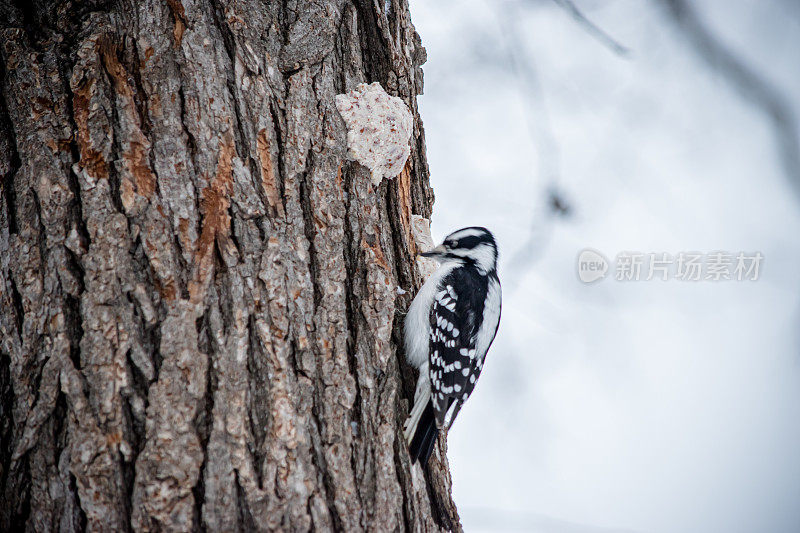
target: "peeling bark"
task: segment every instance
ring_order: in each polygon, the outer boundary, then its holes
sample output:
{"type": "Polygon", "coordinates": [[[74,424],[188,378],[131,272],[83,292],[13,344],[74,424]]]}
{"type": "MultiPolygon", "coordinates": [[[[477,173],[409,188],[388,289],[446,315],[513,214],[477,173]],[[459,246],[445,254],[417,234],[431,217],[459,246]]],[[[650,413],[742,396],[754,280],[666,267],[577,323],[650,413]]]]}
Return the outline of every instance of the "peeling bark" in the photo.
{"type": "Polygon", "coordinates": [[[0,6],[0,450],[0,530],[64,531],[257,530],[460,530],[445,457],[434,457],[427,472],[411,466],[401,429],[415,380],[400,348],[402,316],[421,280],[411,226],[415,215],[430,218],[432,203],[422,126],[416,106],[425,54],[404,0],[386,2],[213,0],[21,1],[0,6]],[[405,101],[415,118],[410,158],[399,178],[372,185],[369,170],[345,159],[346,129],[334,105],[335,95],[374,81],[405,101]]]}

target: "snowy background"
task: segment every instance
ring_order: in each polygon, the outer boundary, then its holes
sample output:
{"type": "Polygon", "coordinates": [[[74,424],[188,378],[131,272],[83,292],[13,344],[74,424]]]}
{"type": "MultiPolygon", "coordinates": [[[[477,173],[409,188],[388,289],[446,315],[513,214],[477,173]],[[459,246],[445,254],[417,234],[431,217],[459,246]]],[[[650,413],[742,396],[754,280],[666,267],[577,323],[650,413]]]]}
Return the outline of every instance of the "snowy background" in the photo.
{"type": "MultiPolygon", "coordinates": [[[[424,95],[419,98],[436,201],[432,230],[436,240],[462,226],[485,225],[494,231],[500,243],[504,307],[499,333],[476,391],[448,437],[455,496],[466,531],[611,532],[800,532],[800,194],[799,179],[783,166],[773,123],[764,111],[707,62],[662,3],[628,0],[576,1],[581,13],[629,51],[622,54],[597,38],[554,1],[411,0],[412,19],[428,51],[424,95]],[[756,282],[616,281],[613,277],[585,286],[576,276],[576,256],[584,247],[596,248],[612,260],[618,252],[759,251],[765,256],[756,282]],[[550,197],[554,192],[569,212],[554,211],[550,197]]],[[[692,3],[706,28],[749,69],[788,101],[796,117],[800,112],[800,6],[797,2],[704,0],[692,3]]]]}

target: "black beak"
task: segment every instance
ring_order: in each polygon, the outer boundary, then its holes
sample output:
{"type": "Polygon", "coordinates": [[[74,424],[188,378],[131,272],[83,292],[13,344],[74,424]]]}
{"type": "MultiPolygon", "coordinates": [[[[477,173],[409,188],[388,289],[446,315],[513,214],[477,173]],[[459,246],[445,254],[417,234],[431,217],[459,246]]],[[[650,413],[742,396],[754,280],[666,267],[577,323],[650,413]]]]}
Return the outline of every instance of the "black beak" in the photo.
{"type": "Polygon", "coordinates": [[[439,245],[431,250],[430,251],[418,254],[423,257],[432,258],[440,257],[446,253],[446,250],[443,245],[439,245]]]}

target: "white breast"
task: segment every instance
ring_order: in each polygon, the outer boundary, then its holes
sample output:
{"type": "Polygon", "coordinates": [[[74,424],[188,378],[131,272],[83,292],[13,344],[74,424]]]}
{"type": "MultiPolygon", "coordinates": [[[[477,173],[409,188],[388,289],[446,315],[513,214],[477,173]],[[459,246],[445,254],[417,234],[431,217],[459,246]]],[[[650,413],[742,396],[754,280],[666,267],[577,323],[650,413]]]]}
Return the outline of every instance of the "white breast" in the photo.
{"type": "Polygon", "coordinates": [[[419,369],[423,364],[428,363],[428,357],[430,329],[429,317],[434,297],[442,281],[458,264],[451,261],[440,266],[427,280],[417,294],[409,308],[404,325],[404,336],[406,355],[408,363],[419,369]]]}
{"type": "Polygon", "coordinates": [[[485,308],[484,318],[476,337],[476,349],[479,359],[479,365],[482,366],[483,360],[494,338],[500,317],[501,311],[501,287],[499,282],[495,279],[491,279],[488,286],[484,310],[485,308]]]}

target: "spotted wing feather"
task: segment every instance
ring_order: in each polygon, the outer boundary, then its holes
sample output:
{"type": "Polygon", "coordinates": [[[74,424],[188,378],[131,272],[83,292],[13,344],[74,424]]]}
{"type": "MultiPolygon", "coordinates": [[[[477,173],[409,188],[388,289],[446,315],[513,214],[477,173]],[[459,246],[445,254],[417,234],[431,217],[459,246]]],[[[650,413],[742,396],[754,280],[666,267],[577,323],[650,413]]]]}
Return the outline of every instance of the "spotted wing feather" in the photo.
{"type": "Polygon", "coordinates": [[[483,354],[478,354],[476,348],[476,338],[483,317],[474,311],[482,307],[486,293],[486,287],[480,283],[480,278],[474,276],[464,277],[464,273],[455,270],[452,275],[444,279],[439,291],[436,293],[430,315],[430,363],[429,368],[431,383],[432,399],[437,425],[442,428],[448,410],[454,402],[460,404],[468,398],[474,387],[480,372],[483,354]]]}

